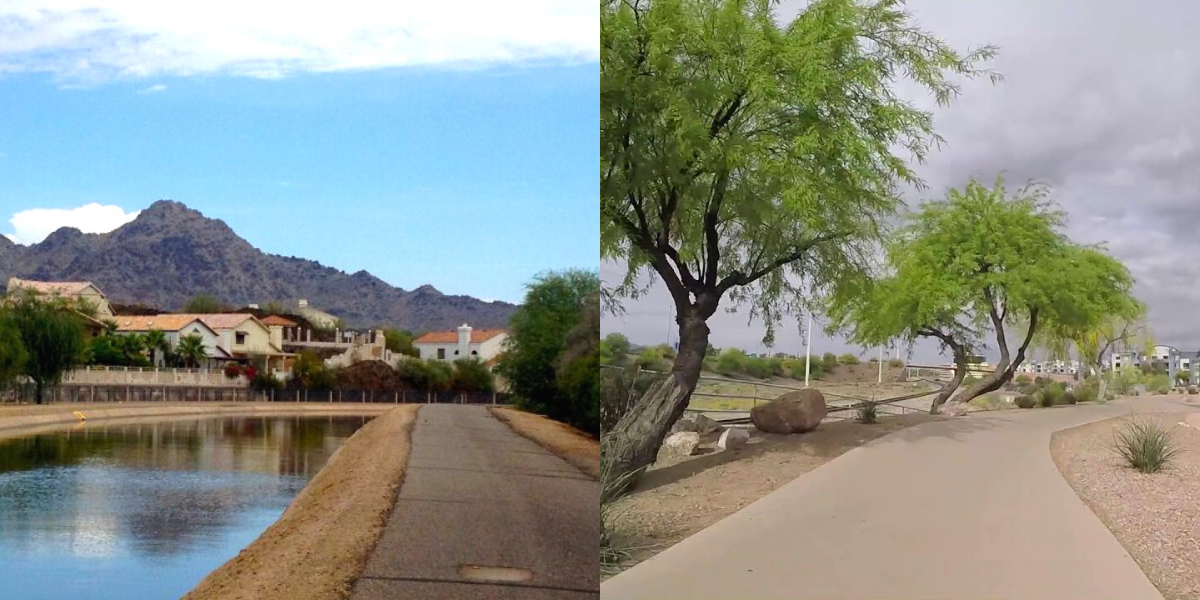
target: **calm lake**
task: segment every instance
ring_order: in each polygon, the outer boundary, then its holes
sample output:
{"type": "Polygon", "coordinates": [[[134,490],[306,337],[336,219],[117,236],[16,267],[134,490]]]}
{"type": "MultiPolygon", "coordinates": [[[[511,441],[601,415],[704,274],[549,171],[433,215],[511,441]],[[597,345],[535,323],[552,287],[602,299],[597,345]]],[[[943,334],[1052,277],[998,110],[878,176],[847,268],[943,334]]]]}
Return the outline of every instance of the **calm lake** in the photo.
{"type": "Polygon", "coordinates": [[[370,417],[246,417],[172,421],[140,425],[81,425],[71,431],[0,441],[0,597],[9,600],[38,599],[177,599],[260,535],[325,463],[331,454],[370,417]]]}

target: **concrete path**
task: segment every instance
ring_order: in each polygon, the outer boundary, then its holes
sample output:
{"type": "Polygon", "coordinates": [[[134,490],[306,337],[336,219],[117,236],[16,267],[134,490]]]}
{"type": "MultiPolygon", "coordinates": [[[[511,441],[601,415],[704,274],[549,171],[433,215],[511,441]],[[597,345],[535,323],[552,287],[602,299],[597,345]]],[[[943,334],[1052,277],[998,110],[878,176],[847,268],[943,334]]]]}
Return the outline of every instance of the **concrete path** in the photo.
{"type": "Polygon", "coordinates": [[[1010,411],[928,423],[897,432],[849,452],[641,564],[605,582],[600,588],[605,599],[720,598],[890,599],[1161,600],[1161,596],[1116,539],[1062,478],[1050,456],[1049,442],[1052,432],[1125,413],[1192,409],[1176,398],[1143,398],[1105,405],[1010,411]]]}
{"type": "Polygon", "coordinates": [[[575,600],[598,597],[599,483],[536,444],[516,434],[480,406],[427,405],[418,413],[405,480],[386,528],[351,596],[355,600],[410,598],[435,599],[550,599],[575,600]],[[491,572],[490,566],[516,570],[491,572]]]}

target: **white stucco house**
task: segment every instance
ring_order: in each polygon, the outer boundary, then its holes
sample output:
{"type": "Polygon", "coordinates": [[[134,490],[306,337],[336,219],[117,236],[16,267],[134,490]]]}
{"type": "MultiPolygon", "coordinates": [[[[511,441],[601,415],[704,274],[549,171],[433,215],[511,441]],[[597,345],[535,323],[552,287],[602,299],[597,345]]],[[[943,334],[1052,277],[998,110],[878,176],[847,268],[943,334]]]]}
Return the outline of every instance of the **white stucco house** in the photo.
{"type": "Polygon", "coordinates": [[[474,329],[465,324],[454,330],[433,332],[427,333],[414,340],[413,345],[419,352],[421,359],[432,359],[452,362],[464,358],[475,358],[490,364],[502,351],[507,332],[501,329],[474,329]]]}
{"type": "MultiPolygon", "coordinates": [[[[220,335],[195,315],[162,314],[150,316],[119,316],[114,319],[117,325],[116,330],[117,335],[145,334],[152,330],[161,330],[172,348],[177,348],[182,338],[194,335],[201,337],[209,359],[204,366],[209,367],[215,366],[215,361],[231,358],[221,347],[220,335]]],[[[164,357],[159,350],[154,350],[153,366],[160,367],[164,366],[164,357]]]]}

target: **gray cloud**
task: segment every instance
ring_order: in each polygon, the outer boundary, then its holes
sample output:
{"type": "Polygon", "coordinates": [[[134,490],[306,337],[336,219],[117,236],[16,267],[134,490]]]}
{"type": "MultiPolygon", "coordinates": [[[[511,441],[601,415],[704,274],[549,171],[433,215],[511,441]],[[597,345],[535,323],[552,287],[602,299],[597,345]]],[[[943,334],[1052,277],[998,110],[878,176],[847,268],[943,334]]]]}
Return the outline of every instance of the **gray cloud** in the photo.
{"type": "MultiPolygon", "coordinates": [[[[1195,117],[1200,104],[1200,41],[1191,25],[1200,20],[1200,5],[1180,0],[1156,4],[1153,11],[1135,3],[1107,1],[976,0],[912,0],[907,4],[920,25],[962,50],[992,43],[1000,47],[1000,55],[991,66],[1007,79],[996,86],[982,81],[963,82],[961,97],[949,107],[937,108],[913,86],[902,82],[898,88],[918,105],[934,109],[936,129],[949,143],[917,170],[930,187],[924,195],[905,194],[910,206],[978,176],[988,182],[1002,170],[1013,187],[1034,179],[1053,185],[1053,197],[1069,215],[1067,231],[1076,241],[1106,244],[1113,254],[1125,262],[1137,279],[1136,293],[1150,308],[1150,319],[1158,341],[1193,350],[1200,348],[1200,285],[1200,120],[1195,117]]],[[[665,290],[657,289],[645,299],[627,304],[630,314],[623,319],[606,319],[604,329],[624,331],[635,341],[658,342],[664,338],[671,303],[665,290]]],[[[747,324],[744,316],[719,313],[712,320],[713,344],[761,348],[762,325],[747,324]]],[[[782,325],[778,350],[802,350],[794,318],[782,325]]],[[[849,347],[841,340],[814,336],[814,350],[839,352],[849,347]]],[[[938,360],[935,345],[919,344],[914,353],[918,360],[938,360]]],[[[790,19],[807,1],[780,3],[780,19],[790,19]]],[[[609,263],[600,270],[606,283],[618,279],[621,267],[609,263]]]]}

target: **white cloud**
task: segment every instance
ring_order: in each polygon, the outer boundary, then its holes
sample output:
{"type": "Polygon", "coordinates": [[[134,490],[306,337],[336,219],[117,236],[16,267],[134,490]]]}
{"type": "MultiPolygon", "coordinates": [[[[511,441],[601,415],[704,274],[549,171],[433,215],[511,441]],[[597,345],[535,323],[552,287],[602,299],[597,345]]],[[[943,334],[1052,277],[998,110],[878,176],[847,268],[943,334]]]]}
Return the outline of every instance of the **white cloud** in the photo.
{"type": "Polygon", "coordinates": [[[140,90],[139,89],[139,93],[149,93],[160,92],[166,90],[167,86],[163,84],[156,84],[140,90]]]}
{"type": "Polygon", "coordinates": [[[11,0],[0,4],[0,71],[50,72],[68,81],[96,82],[109,79],[214,73],[270,78],[298,72],[321,72],[417,65],[487,64],[550,60],[557,61],[597,61],[599,53],[599,11],[595,0],[529,0],[519,5],[491,0],[380,3],[366,0],[305,4],[275,0],[255,1],[213,0],[199,4],[132,0],[11,0]]]}
{"type": "Polygon", "coordinates": [[[53,232],[62,227],[74,227],[85,233],[107,233],[135,219],[141,211],[126,212],[118,206],[91,203],[86,205],[70,209],[31,209],[16,213],[9,219],[13,232],[4,236],[17,243],[26,245],[40,242],[53,232]]]}

